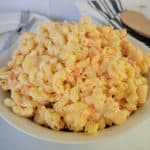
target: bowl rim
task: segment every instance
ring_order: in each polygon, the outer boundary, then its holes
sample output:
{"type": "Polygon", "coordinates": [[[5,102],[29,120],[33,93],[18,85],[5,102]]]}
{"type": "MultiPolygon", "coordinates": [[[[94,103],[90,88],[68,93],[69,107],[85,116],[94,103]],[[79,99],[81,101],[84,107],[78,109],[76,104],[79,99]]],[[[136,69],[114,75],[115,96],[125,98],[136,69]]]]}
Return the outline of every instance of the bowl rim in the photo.
{"type": "MultiPolygon", "coordinates": [[[[0,108],[0,117],[4,120],[10,125],[19,131],[24,133],[25,134],[38,139],[41,140],[51,142],[67,144],[84,144],[88,143],[103,142],[109,139],[120,137],[124,136],[125,135],[130,134],[130,131],[133,130],[137,129],[140,126],[150,120],[150,117],[147,117],[147,119],[141,121],[143,122],[136,124],[136,126],[130,126],[130,128],[127,128],[129,129],[125,131],[124,128],[121,134],[119,133],[112,135],[108,137],[108,135],[103,137],[99,134],[103,134],[107,133],[105,131],[112,132],[112,133],[116,131],[109,131],[110,129],[104,129],[104,131],[99,131],[96,135],[89,135],[92,136],[97,136],[93,139],[87,139],[89,138],[82,140],[76,140],[69,138],[67,139],[69,140],[59,139],[61,138],[56,139],[48,138],[44,136],[38,136],[38,134],[34,133],[33,132],[26,129],[17,124],[16,122],[8,117],[8,119],[2,111],[0,108]],[[103,133],[100,133],[101,132],[103,133]]],[[[138,46],[147,51],[150,50],[150,48],[149,48],[142,43],[133,38],[134,37],[129,36],[129,39],[138,46]]],[[[115,130],[113,129],[117,128],[116,130],[120,130],[118,128],[122,128],[118,126],[114,126],[116,127],[111,127],[111,129],[115,130]]],[[[127,122],[129,122],[129,120],[133,120],[135,117],[130,116],[127,122]]],[[[72,132],[68,135],[73,134],[78,134],[77,136],[81,135],[81,133],[76,133],[72,132]]],[[[0,53],[1,54],[0,59],[5,52],[5,51],[1,52],[0,53]]],[[[127,125],[128,126],[126,122],[124,125],[121,125],[122,127],[127,125]]],[[[15,117],[19,117],[18,116],[14,114],[11,112],[15,117]]],[[[56,132],[60,132],[60,131],[53,131],[56,132]]],[[[139,112],[139,111],[140,110],[136,111],[139,112]]],[[[22,119],[21,116],[20,119],[22,119]]],[[[51,131],[53,132],[52,129],[51,131]]],[[[138,120],[137,122],[139,122],[138,120]]],[[[36,124],[35,122],[34,124],[36,124]]],[[[41,126],[40,127],[41,129],[41,126]]],[[[65,137],[65,134],[64,135],[65,137]]]]}

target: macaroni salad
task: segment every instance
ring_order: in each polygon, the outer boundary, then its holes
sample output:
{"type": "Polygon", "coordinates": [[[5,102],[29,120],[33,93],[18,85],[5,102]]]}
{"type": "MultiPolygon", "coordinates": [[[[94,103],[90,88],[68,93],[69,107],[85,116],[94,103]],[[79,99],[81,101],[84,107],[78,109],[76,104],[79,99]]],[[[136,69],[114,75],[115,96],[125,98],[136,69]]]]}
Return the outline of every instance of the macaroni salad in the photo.
{"type": "Polygon", "coordinates": [[[111,27],[97,25],[91,22],[90,18],[84,17],[78,22],[53,22],[41,23],[38,31],[35,33],[30,32],[24,33],[22,40],[13,54],[12,59],[7,66],[0,69],[0,84],[3,89],[10,92],[10,96],[4,100],[4,104],[12,109],[12,111],[19,116],[29,118],[38,124],[48,127],[54,130],[62,130],[66,131],[94,133],[105,128],[106,126],[119,125],[125,122],[132,113],[134,112],[146,102],[148,87],[145,75],[148,71],[150,64],[150,54],[142,51],[127,39],[127,34],[125,30],[116,30],[111,27]]]}

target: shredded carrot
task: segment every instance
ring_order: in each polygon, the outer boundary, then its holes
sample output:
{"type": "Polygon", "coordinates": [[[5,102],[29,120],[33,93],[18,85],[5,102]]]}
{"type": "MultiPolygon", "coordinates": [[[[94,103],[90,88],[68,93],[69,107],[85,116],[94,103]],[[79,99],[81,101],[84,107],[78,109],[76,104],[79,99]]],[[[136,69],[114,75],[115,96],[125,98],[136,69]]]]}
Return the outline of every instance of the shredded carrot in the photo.
{"type": "Polygon", "coordinates": [[[46,49],[43,53],[44,55],[48,55],[48,49],[46,49]]]}
{"type": "Polygon", "coordinates": [[[10,80],[15,80],[16,78],[16,76],[14,72],[13,71],[10,75],[10,80]]]}
{"type": "Polygon", "coordinates": [[[81,75],[82,80],[83,79],[87,79],[87,75],[83,73],[81,75]]]}
{"type": "Polygon", "coordinates": [[[136,66],[136,57],[132,56],[133,57],[128,57],[130,63],[134,66],[136,66]]]}
{"type": "Polygon", "coordinates": [[[94,104],[90,104],[89,107],[91,109],[92,113],[95,113],[96,112],[96,108],[95,108],[94,104]]]}
{"type": "Polygon", "coordinates": [[[87,46],[89,48],[93,48],[97,50],[101,49],[100,48],[97,44],[93,42],[94,43],[88,43],[87,46]]]}
{"type": "Polygon", "coordinates": [[[95,39],[99,38],[98,34],[94,34],[91,32],[87,32],[86,35],[86,37],[93,39],[95,39]]]}
{"type": "Polygon", "coordinates": [[[74,103],[70,100],[68,100],[68,101],[64,106],[70,105],[74,103]]]}
{"type": "Polygon", "coordinates": [[[73,71],[73,75],[76,77],[79,77],[80,76],[82,71],[80,71],[82,70],[77,67],[75,67],[73,71]]]}
{"type": "Polygon", "coordinates": [[[77,67],[75,67],[72,73],[74,77],[79,77],[83,79],[87,79],[87,75],[86,74],[82,72],[82,70],[77,67]]]}
{"type": "Polygon", "coordinates": [[[123,99],[118,102],[119,106],[120,109],[124,109],[125,107],[124,108],[125,102],[125,100],[123,99]]]}
{"type": "Polygon", "coordinates": [[[27,90],[31,87],[28,85],[24,85],[23,84],[22,89],[27,90]]]}
{"type": "Polygon", "coordinates": [[[144,104],[145,103],[138,103],[138,107],[142,107],[144,104]]]}
{"type": "Polygon", "coordinates": [[[113,80],[117,80],[117,77],[113,75],[109,75],[109,78],[107,79],[113,80]]]}
{"type": "Polygon", "coordinates": [[[97,112],[96,108],[95,108],[94,104],[90,104],[89,107],[91,111],[90,119],[95,120],[99,120],[103,115],[97,112]]]}
{"type": "Polygon", "coordinates": [[[84,85],[89,88],[89,89],[94,87],[95,86],[91,83],[88,83],[84,85]]]}
{"type": "Polygon", "coordinates": [[[23,109],[28,108],[24,105],[23,105],[19,100],[18,105],[23,109]]]}
{"type": "Polygon", "coordinates": [[[52,40],[52,43],[57,47],[61,47],[60,43],[58,41],[54,40],[52,40]]]}
{"type": "Polygon", "coordinates": [[[88,55],[91,60],[95,55],[96,55],[94,51],[90,51],[88,55]]]}
{"type": "Polygon", "coordinates": [[[30,89],[30,86],[26,85],[23,85],[21,90],[21,94],[25,95],[23,94],[30,89]]]}
{"type": "Polygon", "coordinates": [[[103,75],[105,72],[105,70],[101,68],[97,71],[97,76],[99,77],[103,75]]]}

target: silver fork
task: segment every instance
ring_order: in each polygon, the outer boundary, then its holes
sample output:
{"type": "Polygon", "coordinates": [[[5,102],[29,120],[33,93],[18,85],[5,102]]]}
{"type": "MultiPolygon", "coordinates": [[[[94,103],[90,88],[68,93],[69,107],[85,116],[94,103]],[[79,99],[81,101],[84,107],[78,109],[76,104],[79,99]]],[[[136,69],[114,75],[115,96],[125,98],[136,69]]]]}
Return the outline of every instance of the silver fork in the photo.
{"type": "Polygon", "coordinates": [[[20,21],[18,27],[15,31],[13,31],[9,34],[7,39],[5,41],[3,45],[0,50],[1,51],[6,49],[10,47],[12,44],[14,40],[16,35],[21,32],[21,30],[25,27],[27,23],[29,23],[30,16],[30,12],[28,11],[23,11],[21,12],[20,21]]]}
{"type": "Polygon", "coordinates": [[[28,22],[30,18],[30,12],[28,11],[23,11],[21,12],[20,23],[18,27],[17,32],[20,32],[22,29],[28,22]]]}
{"type": "Polygon", "coordinates": [[[118,28],[123,28],[124,26],[121,22],[119,16],[120,13],[124,11],[125,11],[125,10],[120,0],[103,0],[104,4],[107,9],[107,12],[110,17],[111,21],[116,24],[118,28]]]}
{"type": "Polygon", "coordinates": [[[122,27],[119,22],[118,20],[117,22],[117,24],[114,18],[113,17],[111,12],[109,12],[109,10],[103,1],[104,0],[98,0],[100,1],[96,0],[93,1],[89,0],[88,2],[91,7],[95,9],[96,8],[98,13],[105,18],[109,25],[113,26],[115,28],[120,28],[118,29],[122,28],[122,27]]]}

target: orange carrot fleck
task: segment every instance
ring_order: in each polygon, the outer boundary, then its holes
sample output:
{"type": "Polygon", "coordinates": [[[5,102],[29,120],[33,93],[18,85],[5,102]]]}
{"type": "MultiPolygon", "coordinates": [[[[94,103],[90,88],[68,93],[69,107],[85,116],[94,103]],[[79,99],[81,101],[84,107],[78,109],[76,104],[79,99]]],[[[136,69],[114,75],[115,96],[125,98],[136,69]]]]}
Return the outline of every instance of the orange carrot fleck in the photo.
{"type": "Polygon", "coordinates": [[[81,74],[81,69],[80,69],[77,67],[75,67],[73,71],[73,75],[76,77],[79,77],[81,74]]]}
{"type": "Polygon", "coordinates": [[[133,56],[128,58],[130,63],[134,66],[136,66],[136,57],[133,56]]]}
{"type": "Polygon", "coordinates": [[[83,79],[87,79],[87,75],[83,73],[81,75],[82,80],[83,79]]]}
{"type": "Polygon", "coordinates": [[[96,108],[95,108],[94,104],[90,104],[89,107],[91,109],[92,113],[95,113],[96,112],[96,108]]]}
{"type": "Polygon", "coordinates": [[[48,50],[46,49],[43,53],[44,55],[48,55],[48,50]]]}
{"type": "Polygon", "coordinates": [[[23,87],[21,87],[25,90],[27,90],[31,87],[28,85],[23,85],[23,87]]]}
{"type": "Polygon", "coordinates": [[[23,109],[28,108],[24,105],[23,105],[19,100],[18,105],[23,109]]]}
{"type": "Polygon", "coordinates": [[[10,80],[15,80],[16,78],[16,76],[14,72],[13,71],[10,75],[10,80]]]}
{"type": "Polygon", "coordinates": [[[97,44],[93,42],[94,43],[90,43],[86,46],[89,48],[93,48],[97,50],[99,50],[100,49],[98,45],[97,44]]]}
{"type": "Polygon", "coordinates": [[[96,34],[91,33],[93,32],[87,32],[86,35],[86,37],[93,39],[97,39],[99,36],[96,34]]]}
{"type": "Polygon", "coordinates": [[[92,59],[96,54],[95,55],[94,51],[90,51],[89,54],[89,58],[92,59]]]}
{"type": "Polygon", "coordinates": [[[99,77],[103,75],[105,72],[105,70],[101,68],[97,71],[97,76],[99,77]]]}
{"type": "Polygon", "coordinates": [[[124,108],[125,100],[126,99],[123,99],[118,102],[119,106],[120,109],[124,109],[125,107],[124,108]]]}

